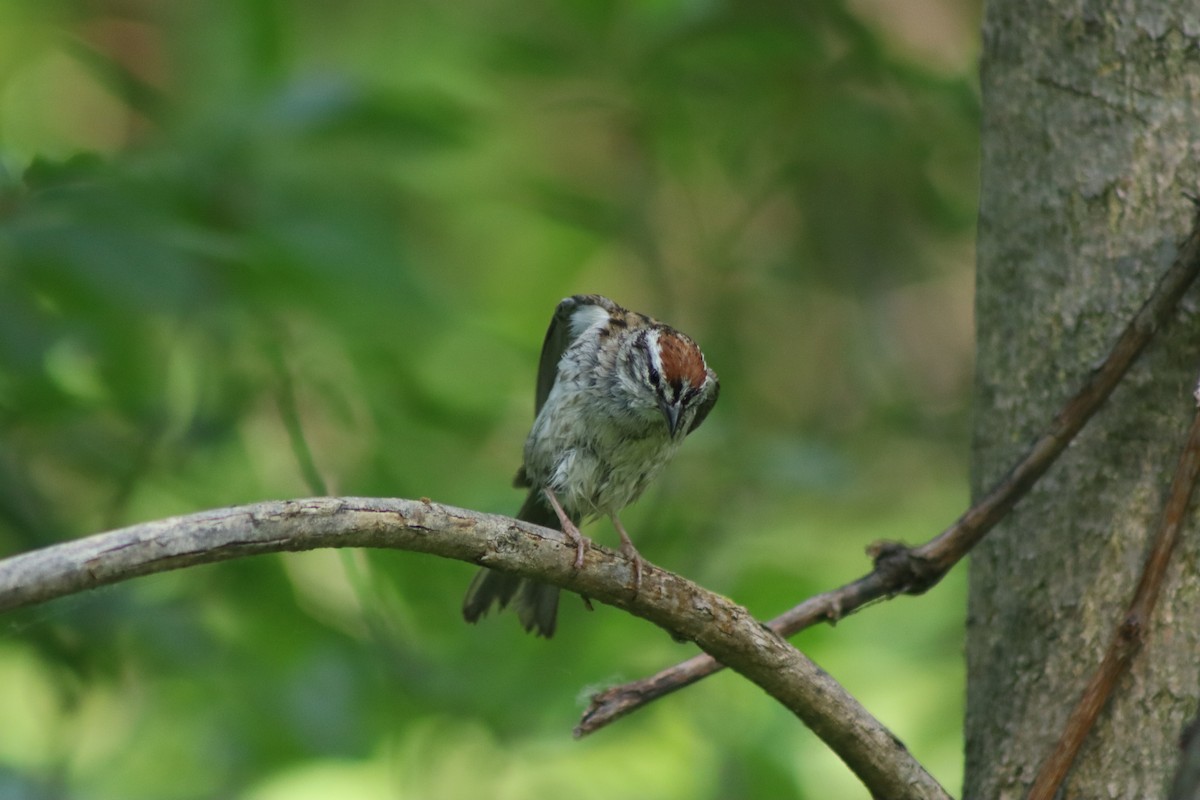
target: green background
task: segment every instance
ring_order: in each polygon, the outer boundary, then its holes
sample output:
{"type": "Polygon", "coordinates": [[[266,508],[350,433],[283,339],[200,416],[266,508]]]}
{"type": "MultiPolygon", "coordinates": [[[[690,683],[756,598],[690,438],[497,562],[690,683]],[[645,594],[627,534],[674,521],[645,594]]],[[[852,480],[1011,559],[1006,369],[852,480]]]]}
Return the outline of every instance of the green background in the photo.
{"type": "MultiPolygon", "coordinates": [[[[420,498],[511,514],[522,498],[510,485],[530,420],[537,353],[554,304],[565,295],[597,291],[690,332],[722,379],[722,401],[658,483],[622,518],[646,558],[739,601],[764,619],[868,570],[864,547],[878,538],[924,541],[965,508],[978,107],[975,3],[616,1],[274,2],[268,0],[0,0],[0,556],[126,524],[245,502],[323,493],[420,498]]],[[[643,621],[566,597],[554,641],[526,637],[507,614],[469,628],[458,613],[472,566],[408,553],[331,551],[258,558],[159,575],[0,617],[0,798],[798,798],[865,797],[865,791],[799,722],[739,676],[722,673],[578,743],[569,734],[591,690],[651,673],[694,653],[643,621]]],[[[961,779],[963,570],[925,596],[888,602],[794,640],[890,726],[952,792],[961,779]]],[[[616,534],[602,521],[586,532],[613,547],[616,534]]]]}

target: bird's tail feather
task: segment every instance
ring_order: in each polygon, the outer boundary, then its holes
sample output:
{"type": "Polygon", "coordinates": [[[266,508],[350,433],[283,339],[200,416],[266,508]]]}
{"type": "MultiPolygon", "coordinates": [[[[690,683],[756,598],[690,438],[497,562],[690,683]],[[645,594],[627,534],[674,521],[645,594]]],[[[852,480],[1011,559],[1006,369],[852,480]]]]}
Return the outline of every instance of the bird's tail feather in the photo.
{"type": "MultiPolygon", "coordinates": [[[[494,603],[502,610],[511,603],[524,629],[548,638],[554,635],[560,590],[556,586],[534,582],[514,575],[483,568],[475,575],[464,598],[463,615],[468,622],[473,623],[486,614],[494,603]]],[[[544,500],[540,491],[535,489],[530,492],[517,515],[518,519],[554,529],[561,529],[560,520],[544,500]]]]}

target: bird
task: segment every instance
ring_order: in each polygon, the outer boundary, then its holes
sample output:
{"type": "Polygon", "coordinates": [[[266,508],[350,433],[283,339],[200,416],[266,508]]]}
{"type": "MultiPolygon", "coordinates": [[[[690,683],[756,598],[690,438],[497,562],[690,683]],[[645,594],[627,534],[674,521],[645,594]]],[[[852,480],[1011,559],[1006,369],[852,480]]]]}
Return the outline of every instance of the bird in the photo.
{"type": "MultiPolygon", "coordinates": [[[[621,538],[621,552],[633,562],[633,592],[640,587],[644,562],[617,516],[619,512],[637,499],[676,452],[685,437],[701,425],[717,401],[721,384],[694,340],[686,334],[647,315],[631,311],[600,295],[589,294],[568,297],[557,305],[543,343],[536,382],[535,419],[525,443],[523,461],[513,485],[529,490],[516,519],[563,531],[575,549],[572,568],[581,569],[589,542],[578,530],[581,523],[607,515],[621,538]]],[[[525,631],[549,638],[555,633],[560,588],[483,567],[474,577],[463,600],[463,616],[474,624],[493,606],[514,608],[525,631]]]]}

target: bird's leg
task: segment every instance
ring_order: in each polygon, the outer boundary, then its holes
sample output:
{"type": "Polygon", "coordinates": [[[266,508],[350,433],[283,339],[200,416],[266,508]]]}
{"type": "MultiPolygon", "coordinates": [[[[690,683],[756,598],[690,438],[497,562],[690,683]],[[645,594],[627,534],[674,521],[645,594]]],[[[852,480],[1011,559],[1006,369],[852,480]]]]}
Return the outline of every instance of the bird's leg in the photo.
{"type": "Polygon", "coordinates": [[[645,562],[631,540],[617,516],[613,513],[611,520],[621,539],[620,551],[633,562],[634,579],[633,584],[633,593],[635,597],[639,591],[645,562]]]}
{"type": "Polygon", "coordinates": [[[566,513],[552,490],[548,487],[543,489],[544,494],[559,518],[563,532],[576,547],[576,556],[573,563],[574,569],[578,570],[583,566],[585,550],[589,542],[580,532],[578,528],[566,513]]]}

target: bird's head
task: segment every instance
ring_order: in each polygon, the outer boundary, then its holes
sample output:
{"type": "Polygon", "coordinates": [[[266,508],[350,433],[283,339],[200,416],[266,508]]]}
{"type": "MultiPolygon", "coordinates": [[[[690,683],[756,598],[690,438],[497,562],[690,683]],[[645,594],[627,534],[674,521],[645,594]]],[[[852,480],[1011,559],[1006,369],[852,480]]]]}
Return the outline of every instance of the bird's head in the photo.
{"type": "Polygon", "coordinates": [[[700,425],[715,403],[719,392],[719,382],[716,375],[707,365],[702,351],[690,337],[666,325],[658,325],[639,332],[632,361],[640,384],[652,392],[653,400],[665,421],[670,437],[676,438],[689,433],[700,425]]]}

